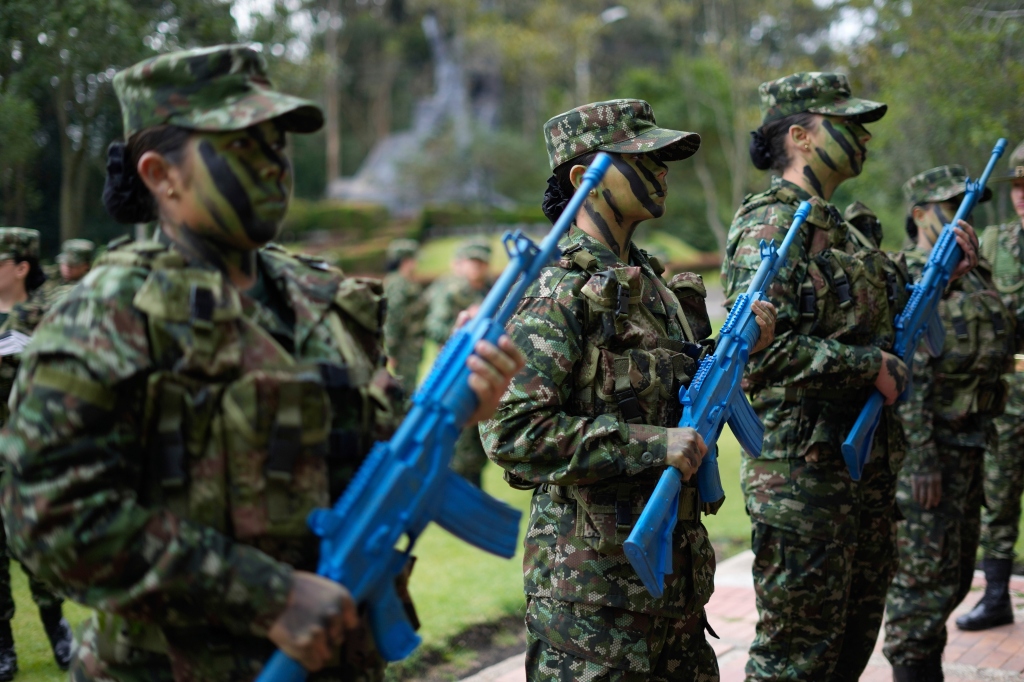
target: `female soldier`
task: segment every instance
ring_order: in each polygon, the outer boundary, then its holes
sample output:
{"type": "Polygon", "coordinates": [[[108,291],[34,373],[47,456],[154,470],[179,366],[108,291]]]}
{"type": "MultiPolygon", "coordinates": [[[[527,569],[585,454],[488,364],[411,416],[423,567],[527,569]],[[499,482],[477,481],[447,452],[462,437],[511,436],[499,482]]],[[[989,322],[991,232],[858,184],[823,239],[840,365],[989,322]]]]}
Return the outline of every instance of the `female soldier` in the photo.
{"type": "MultiPolygon", "coordinates": [[[[114,83],[124,114],[126,146],[112,146],[106,200],[114,216],[127,223],[159,218],[159,241],[116,246],[38,329],[15,387],[13,419],[0,440],[11,469],[2,494],[14,551],[45,580],[101,613],[84,635],[74,668],[76,678],[126,679],[251,680],[276,646],[326,679],[380,678],[380,666],[345,588],[315,575],[318,543],[304,522],[312,507],[326,505],[341,492],[374,440],[388,436],[399,394],[381,364],[379,341],[380,289],[369,281],[347,278],[317,260],[292,257],[265,244],[275,236],[291,195],[291,176],[284,133],[316,131],[323,119],[316,105],[272,90],[259,54],[245,46],[221,46],[156,56],[118,74],[114,83]]],[[[519,358],[506,339],[502,350],[481,344],[470,383],[482,402],[478,417],[491,413],[519,358]]]]}
{"type": "MultiPolygon", "coordinates": [[[[693,429],[675,428],[681,415],[678,390],[689,383],[711,331],[704,302],[705,288],[699,275],[683,272],[667,286],[644,253],[631,243],[640,222],[660,217],[665,211],[667,162],[689,158],[699,148],[699,135],[657,128],[650,106],[642,100],[617,100],[586,105],[550,119],[544,127],[552,174],[545,200],[545,214],[555,222],[598,149],[612,154],[612,165],[600,185],[589,194],[561,244],[562,260],[544,269],[509,322],[508,331],[527,357],[527,365],[503,399],[495,419],[482,427],[490,457],[506,470],[506,479],[515,487],[534,489],[524,563],[528,637],[527,670],[529,680],[719,680],[715,654],[705,639],[705,607],[713,588],[714,554],[698,515],[703,507],[692,478],[707,448],[693,429]],[[664,597],[652,598],[627,560],[621,547],[667,464],[680,470],[685,480],[673,545],[673,573],[666,577],[664,597]]],[[[765,303],[755,308],[762,331],[759,348],[771,342],[775,309],[765,303]]]]}
{"type": "MultiPolygon", "coordinates": [[[[946,620],[970,589],[980,534],[980,513],[984,499],[982,470],[983,450],[993,417],[1002,412],[1005,393],[1001,378],[1012,358],[1013,320],[992,283],[989,264],[984,263],[948,287],[938,308],[947,334],[941,356],[931,359],[923,348],[918,350],[913,369],[913,386],[907,401],[898,407],[909,446],[897,487],[897,500],[904,519],[898,523],[899,566],[887,596],[884,653],[893,666],[895,682],[933,682],[942,680],[941,656],[947,639],[946,620]]],[[[902,188],[910,206],[906,224],[908,236],[915,244],[904,251],[910,272],[918,280],[943,226],[952,220],[966,191],[967,170],[961,165],[941,166],[912,177],[902,188]]],[[[981,202],[992,197],[987,188],[981,202]]]]}
{"type": "MultiPolygon", "coordinates": [[[[904,448],[902,430],[889,409],[885,413],[860,482],[852,481],[839,449],[871,390],[877,388],[891,406],[907,384],[906,366],[890,352],[894,317],[905,303],[906,267],[882,253],[828,202],[838,185],[861,172],[870,136],[864,125],[882,118],[887,105],[852,97],[845,75],[826,73],[800,73],[760,85],[763,124],[753,135],[750,151],[755,167],[776,172],[769,191],[746,197],[731,226],[723,272],[729,302],[745,290],[760,262],[759,241],[782,238],[800,200],[810,200],[814,208],[769,293],[779,310],[779,334],[769,350],[750,360],[748,380],[754,408],[767,429],[760,459],[744,456],[742,470],[747,509],[752,519],[753,571],[760,619],[747,666],[747,679],[828,680],[857,679],[866,665],[878,633],[886,591],[895,566],[895,483],[904,448]]],[[[965,253],[960,273],[976,263],[976,239],[966,223],[957,238],[965,253]]]]}

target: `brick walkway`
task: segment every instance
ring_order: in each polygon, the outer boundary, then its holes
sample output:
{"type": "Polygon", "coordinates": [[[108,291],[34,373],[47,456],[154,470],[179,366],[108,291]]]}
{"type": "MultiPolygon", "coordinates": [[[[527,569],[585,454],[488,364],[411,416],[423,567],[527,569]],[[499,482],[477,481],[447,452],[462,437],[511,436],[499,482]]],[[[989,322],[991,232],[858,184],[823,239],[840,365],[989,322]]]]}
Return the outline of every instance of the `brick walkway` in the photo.
{"type": "MultiPolygon", "coordinates": [[[[973,590],[949,620],[950,639],[944,654],[944,669],[947,680],[987,682],[1024,682],[1024,577],[1014,577],[1011,584],[1017,623],[976,634],[956,630],[953,620],[971,608],[980,597],[983,581],[979,574],[975,578],[973,590]]],[[[708,608],[709,621],[721,639],[710,639],[718,657],[722,682],[741,682],[749,645],[753,638],[757,617],[750,568],[753,555],[748,551],[719,564],[716,574],[716,589],[708,608]]],[[[525,682],[524,655],[519,655],[468,678],[467,682],[525,682]]],[[[881,633],[875,652],[867,669],[860,679],[864,682],[879,682],[892,680],[891,668],[881,653],[881,633]]]]}

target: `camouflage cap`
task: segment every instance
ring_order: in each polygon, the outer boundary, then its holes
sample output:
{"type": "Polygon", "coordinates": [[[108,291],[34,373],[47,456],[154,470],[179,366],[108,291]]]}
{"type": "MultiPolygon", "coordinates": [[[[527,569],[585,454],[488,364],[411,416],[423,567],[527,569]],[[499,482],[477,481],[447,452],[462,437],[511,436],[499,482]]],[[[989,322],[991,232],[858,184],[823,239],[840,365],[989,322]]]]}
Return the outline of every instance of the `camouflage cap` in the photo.
{"type": "Polygon", "coordinates": [[[39,257],[40,234],[38,230],[18,227],[0,227],[0,260],[13,259],[17,260],[35,257],[39,257]]]}
{"type": "Polygon", "coordinates": [[[95,245],[92,241],[85,239],[72,239],[65,241],[62,245],[61,253],[56,258],[57,263],[65,263],[71,265],[84,265],[91,264],[95,254],[95,245]]]}
{"type": "Polygon", "coordinates": [[[877,121],[885,115],[888,105],[873,101],[852,97],[848,79],[844,74],[824,72],[802,72],[764,83],[759,86],[762,125],[797,113],[808,112],[853,118],[863,123],[877,121]]]}
{"type": "Polygon", "coordinates": [[[270,119],[279,119],[286,130],[303,133],[313,132],[323,125],[323,113],[314,102],[284,94],[274,90],[266,74],[265,62],[259,53],[246,45],[223,45],[162,54],[140,62],[118,73],[114,78],[114,87],[122,109],[125,140],[144,128],[168,124],[199,131],[231,131],[243,129],[270,119]]]}
{"type": "Polygon", "coordinates": [[[393,240],[388,246],[386,252],[386,258],[390,261],[400,261],[407,258],[415,257],[419,248],[418,242],[412,239],[407,239],[403,238],[393,240]]]}
{"type": "Polygon", "coordinates": [[[456,251],[455,257],[459,259],[474,259],[489,263],[491,259],[492,249],[489,241],[481,238],[467,240],[462,243],[456,251]]]}
{"type": "MultiPolygon", "coordinates": [[[[945,165],[928,170],[914,176],[905,183],[902,188],[904,196],[911,206],[928,203],[948,201],[965,194],[968,175],[967,169],[961,165],[945,165]]],[[[988,201],[992,196],[992,188],[986,187],[980,202],[988,201]]]]}
{"type": "Polygon", "coordinates": [[[989,182],[1010,182],[1024,179],[1024,141],[1013,150],[1008,159],[1008,171],[1007,175],[990,177],[989,182]]]}
{"type": "Polygon", "coordinates": [[[700,136],[696,133],[658,128],[652,110],[646,101],[634,99],[621,99],[588,104],[550,118],[543,127],[551,170],[570,160],[591,151],[603,151],[619,153],[644,153],[658,150],[662,161],[681,160],[693,155],[700,147],[700,136]]]}
{"type": "Polygon", "coordinates": [[[864,218],[871,219],[878,219],[874,211],[860,201],[855,201],[846,207],[843,216],[846,221],[853,222],[864,218]]]}

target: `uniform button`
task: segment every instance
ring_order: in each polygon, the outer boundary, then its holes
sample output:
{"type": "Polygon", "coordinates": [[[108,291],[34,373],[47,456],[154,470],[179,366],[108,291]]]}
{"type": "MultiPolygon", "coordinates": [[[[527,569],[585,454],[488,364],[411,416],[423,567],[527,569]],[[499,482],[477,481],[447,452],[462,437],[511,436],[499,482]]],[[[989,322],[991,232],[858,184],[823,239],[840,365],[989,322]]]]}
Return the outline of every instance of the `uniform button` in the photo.
{"type": "Polygon", "coordinates": [[[650,464],[654,460],[654,456],[650,451],[645,451],[641,456],[641,461],[646,464],[650,464]]]}

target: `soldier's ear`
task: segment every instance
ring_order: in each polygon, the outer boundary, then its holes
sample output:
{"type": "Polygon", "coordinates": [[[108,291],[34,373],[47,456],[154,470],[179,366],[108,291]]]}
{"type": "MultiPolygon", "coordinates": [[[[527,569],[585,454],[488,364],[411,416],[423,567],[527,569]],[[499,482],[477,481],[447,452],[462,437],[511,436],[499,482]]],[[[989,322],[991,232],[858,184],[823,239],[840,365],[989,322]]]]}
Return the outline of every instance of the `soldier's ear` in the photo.
{"type": "Polygon", "coordinates": [[[919,205],[915,205],[912,209],[911,216],[916,223],[920,224],[925,218],[928,213],[924,206],[919,205]]]}
{"type": "Polygon", "coordinates": [[[580,165],[575,165],[570,169],[569,176],[570,181],[574,188],[578,189],[582,181],[584,174],[587,169],[586,166],[580,165]]]}

